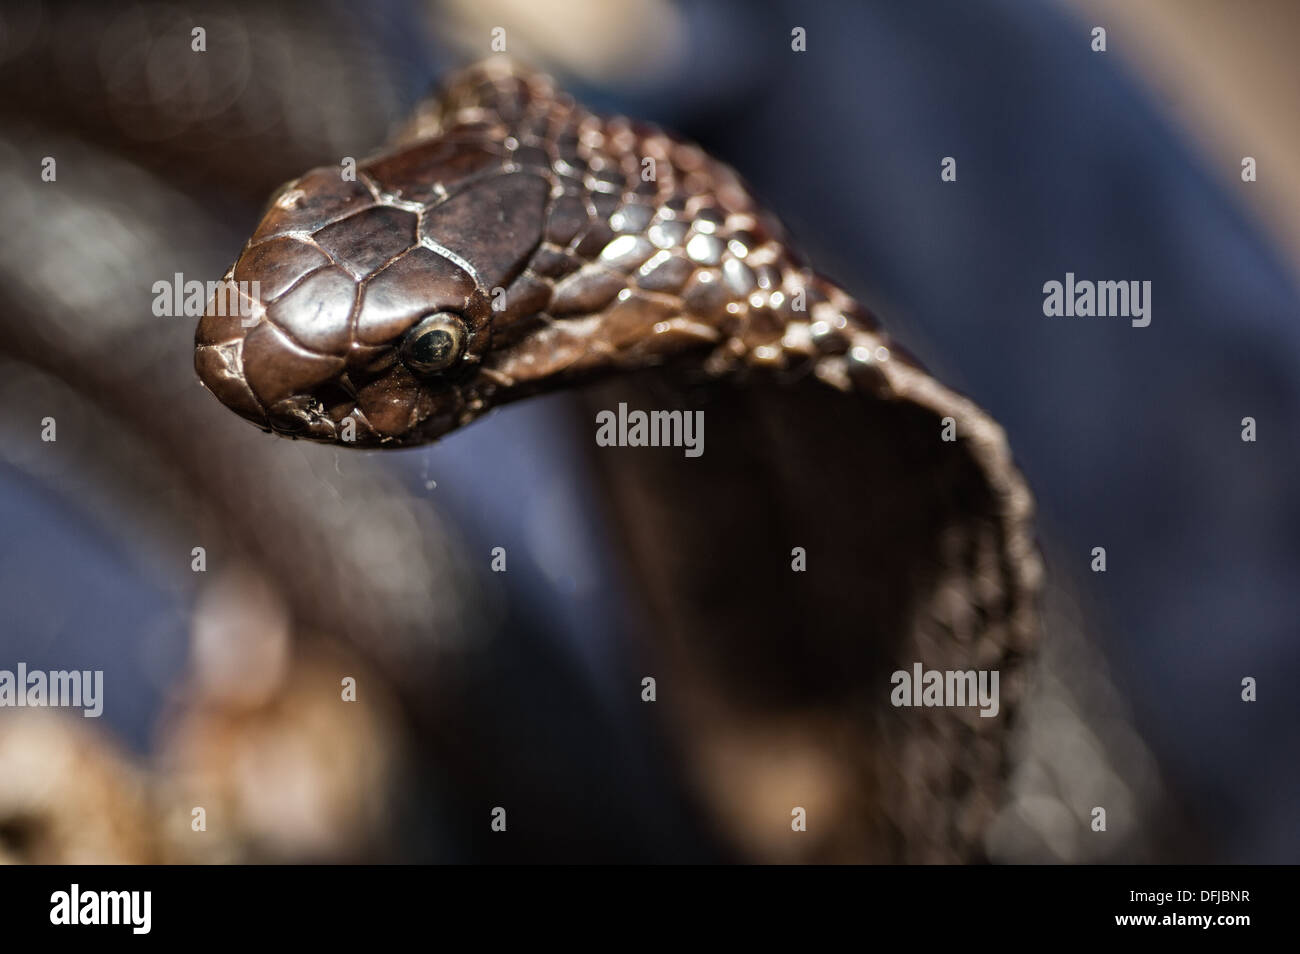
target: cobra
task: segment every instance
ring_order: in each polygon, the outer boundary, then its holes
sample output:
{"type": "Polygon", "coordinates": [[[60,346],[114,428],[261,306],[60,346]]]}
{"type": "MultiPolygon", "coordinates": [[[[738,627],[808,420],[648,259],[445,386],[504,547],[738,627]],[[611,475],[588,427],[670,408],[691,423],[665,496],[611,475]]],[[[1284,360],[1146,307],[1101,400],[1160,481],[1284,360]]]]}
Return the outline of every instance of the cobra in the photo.
{"type": "MultiPolygon", "coordinates": [[[[624,480],[633,511],[656,494],[675,503],[636,523],[652,551],[669,539],[677,557],[655,573],[665,598],[658,607],[704,688],[678,697],[701,700],[728,679],[737,687],[725,706],[771,718],[778,701],[801,720],[807,704],[847,706],[871,745],[861,789],[881,858],[974,858],[1007,767],[1006,719],[1023,691],[1018,674],[1037,637],[1033,606],[1040,571],[1032,538],[1032,501],[996,422],[927,373],[850,294],[806,265],[731,168],[654,126],[588,112],[539,74],[493,59],[456,74],[384,151],[358,164],[353,178],[334,166],[315,169],[279,190],[225,281],[261,290],[231,316],[210,309],[197,326],[195,364],[203,383],[232,411],[274,433],[352,447],[397,448],[426,444],[513,400],[598,381],[683,378],[768,396],[753,413],[728,403],[710,423],[710,454],[687,462],[693,483],[647,466],[624,480]],[[1002,670],[1000,716],[963,723],[957,711],[889,708],[889,672],[919,659],[935,670],[1002,670]],[[751,571],[718,578],[743,532],[760,527],[779,537],[785,523],[817,536],[806,584],[792,588],[790,567],[772,557],[751,571]],[[747,469],[754,443],[775,436],[804,443],[781,458],[763,482],[747,469]],[[707,532],[691,510],[731,521],[725,532],[707,532]],[[813,465],[809,453],[830,448],[830,465],[813,465]],[[791,668],[790,646],[805,652],[808,665],[791,668]],[[865,720],[856,707],[862,697],[879,703],[865,720]],[[778,501],[765,487],[792,487],[778,501]],[[740,471],[709,470],[739,459],[740,471]],[[763,597],[780,593],[779,614],[763,597]]],[[[691,725],[723,727],[722,708],[701,703],[691,725]]]]}

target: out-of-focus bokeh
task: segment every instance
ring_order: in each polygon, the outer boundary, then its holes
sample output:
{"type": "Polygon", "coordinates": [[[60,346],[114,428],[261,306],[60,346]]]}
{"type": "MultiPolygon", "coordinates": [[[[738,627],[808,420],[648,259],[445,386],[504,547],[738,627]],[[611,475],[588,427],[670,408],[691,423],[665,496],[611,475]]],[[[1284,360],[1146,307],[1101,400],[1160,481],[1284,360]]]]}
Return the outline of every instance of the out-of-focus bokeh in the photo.
{"type": "Polygon", "coordinates": [[[154,282],[218,278],[238,252],[274,187],[311,167],[375,151],[444,70],[489,54],[499,27],[511,53],[549,70],[591,107],[652,119],[695,139],[741,172],[814,263],[876,309],[901,341],[1000,420],[1038,498],[1049,573],[1044,658],[1023,723],[1009,800],[985,841],[993,860],[1294,861],[1300,846],[1295,580],[1300,576],[1298,480],[1300,191],[1299,93],[1287,70],[1300,19],[1286,2],[1019,3],[563,2],[105,4],[16,0],[0,19],[0,529],[0,668],[104,670],[104,716],[0,709],[0,861],[675,861],[840,859],[834,831],[852,831],[851,805],[836,803],[846,765],[806,739],[837,739],[837,725],[738,733],[731,745],[685,747],[638,694],[657,657],[634,586],[618,568],[605,494],[568,396],[513,406],[425,451],[368,455],[272,439],[227,413],[198,386],[191,367],[192,318],[154,316],[154,282]],[[1152,326],[1044,320],[1042,285],[1065,274],[1153,282],[1152,326]],[[801,856],[762,826],[793,781],[823,797],[811,810],[840,822],[801,856]],[[489,812],[508,804],[511,837],[493,837],[489,812]],[[1109,807],[1104,839],[1087,828],[1094,805],[1109,807]],[[490,549],[509,550],[509,573],[488,572],[490,549]],[[1242,678],[1259,679],[1259,702],[1241,702],[1242,678]],[[1089,572],[1093,547],[1107,547],[1107,573],[1089,572]],[[957,158],[957,182],[939,181],[942,157],[957,158]],[[790,50],[792,27],[807,29],[807,52],[790,50]],[[1240,441],[1245,416],[1258,421],[1258,441],[1240,441]],[[343,680],[354,680],[356,703],[337,704],[343,680]],[[1257,159],[1257,181],[1242,182],[1242,158],[1257,159]]]}

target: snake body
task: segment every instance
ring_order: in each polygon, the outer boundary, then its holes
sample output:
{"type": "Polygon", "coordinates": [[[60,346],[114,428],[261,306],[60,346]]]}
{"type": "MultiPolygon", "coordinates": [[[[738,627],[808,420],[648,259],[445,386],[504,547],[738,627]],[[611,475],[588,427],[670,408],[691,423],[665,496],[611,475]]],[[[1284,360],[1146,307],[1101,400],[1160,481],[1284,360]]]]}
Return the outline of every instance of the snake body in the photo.
{"type": "MultiPolygon", "coordinates": [[[[824,548],[844,556],[802,595],[793,636],[846,679],[877,702],[888,696],[888,670],[922,660],[930,669],[1000,668],[1004,703],[997,720],[953,710],[891,710],[887,705],[846,703],[864,728],[851,744],[871,749],[850,783],[876,860],[936,860],[979,857],[981,834],[996,810],[1009,761],[1007,723],[1022,693],[1021,664],[1036,640],[1033,606],[1039,571],[1031,532],[1032,503],[998,426],[974,404],[937,382],[846,292],[808,267],[730,168],[654,126],[590,113],[541,75],[492,59],[455,75],[383,152],[348,169],[321,167],[282,187],[226,278],[240,294],[240,315],[212,307],[197,328],[195,363],[201,379],[229,408],[266,430],[345,446],[385,448],[426,444],[509,401],[602,378],[618,381],[656,370],[732,386],[775,385],[766,415],[738,415],[734,433],[777,420],[841,449],[838,477],[810,467],[794,480],[801,498],[827,516],[824,548]],[[864,592],[894,608],[875,613],[858,598],[864,592]]],[[[689,621],[672,622],[702,698],[719,670],[694,647],[711,640],[710,659],[763,655],[752,636],[766,614],[751,577],[735,594],[741,622],[714,614],[699,641],[689,621]]],[[[677,595],[706,572],[687,555],[660,582],[677,595]]],[[[748,703],[702,704],[694,724],[723,725],[748,703]]],[[[765,502],[744,507],[745,526],[761,525],[765,502]]],[[[757,661],[743,680],[751,691],[767,679],[757,661]]],[[[790,577],[785,567],[760,579],[769,591],[790,577]]],[[[805,713],[826,686],[788,704],[805,713]]],[[[774,696],[761,690],[750,702],[771,712],[774,696]]],[[[698,605],[726,603],[706,586],[698,605]]],[[[783,643],[766,669],[781,676],[783,643]]],[[[697,553],[721,546],[728,538],[714,534],[697,553]]]]}

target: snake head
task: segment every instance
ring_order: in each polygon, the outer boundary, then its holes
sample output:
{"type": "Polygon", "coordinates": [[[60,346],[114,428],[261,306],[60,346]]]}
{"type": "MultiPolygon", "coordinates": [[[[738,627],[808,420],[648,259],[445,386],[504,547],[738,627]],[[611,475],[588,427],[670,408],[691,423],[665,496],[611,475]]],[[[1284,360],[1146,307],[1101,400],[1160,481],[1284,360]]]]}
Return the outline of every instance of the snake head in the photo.
{"type": "Polygon", "coordinates": [[[491,367],[493,346],[520,342],[509,325],[535,323],[550,297],[517,286],[530,259],[540,247],[561,188],[541,150],[524,151],[504,115],[524,97],[546,110],[555,97],[549,80],[537,74],[518,75],[514,64],[489,61],[455,79],[419,109],[412,127],[391,149],[354,167],[320,167],[281,187],[197,326],[195,364],[202,383],[232,410],[266,430],[289,436],[361,447],[401,447],[430,441],[472,419],[544,375],[535,359],[516,370],[491,367]]]}
{"type": "Polygon", "coordinates": [[[201,320],[196,333],[196,368],[204,384],[231,409],[262,427],[284,435],[364,447],[400,446],[432,440],[485,409],[475,386],[491,336],[491,287],[506,279],[538,242],[541,211],[550,189],[545,182],[516,184],[507,173],[481,181],[438,203],[470,168],[484,168],[500,160],[484,145],[428,143],[365,163],[353,178],[336,168],[317,168],[280,189],[201,320]],[[435,237],[451,236],[449,248],[435,237]]]}

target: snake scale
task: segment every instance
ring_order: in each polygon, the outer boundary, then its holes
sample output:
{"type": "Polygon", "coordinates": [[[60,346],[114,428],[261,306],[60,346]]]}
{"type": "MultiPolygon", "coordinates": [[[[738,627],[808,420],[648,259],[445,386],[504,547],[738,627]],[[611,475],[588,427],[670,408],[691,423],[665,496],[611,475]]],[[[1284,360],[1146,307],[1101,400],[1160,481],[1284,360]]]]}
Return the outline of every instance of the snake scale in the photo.
{"type": "MultiPolygon", "coordinates": [[[[294,437],[364,448],[397,448],[429,443],[508,401],[584,383],[676,376],[764,395],[761,415],[722,409],[710,433],[773,427],[831,448],[832,465],[799,467],[807,447],[793,449],[782,466],[817,521],[822,570],[796,594],[790,643],[764,651],[752,637],[768,610],[753,597],[756,586],[790,588],[789,546],[729,602],[713,595],[707,569],[685,555],[659,578],[667,616],[684,601],[737,610],[708,616],[713,645],[702,657],[686,621],[673,622],[693,698],[708,699],[720,666],[753,655],[736,698],[701,702],[685,716],[703,753],[727,742],[724,728],[769,711],[784,670],[781,653],[806,651],[824,663],[803,694],[782,702],[811,726],[833,709],[861,728],[825,750],[865,752],[848,774],[846,825],[864,828],[871,860],[976,859],[1008,774],[1011,718],[1024,691],[1024,660],[1034,651],[1039,565],[1032,537],[1032,502],[997,424],[972,403],[934,380],[848,293],[807,267],[731,168],[649,124],[594,115],[537,73],[495,58],[455,74],[385,150],[347,170],[321,167],[282,187],[226,277],[241,297],[238,310],[211,306],[196,331],[195,365],[204,384],[229,408],[264,429],[294,437]],[[915,661],[937,669],[1000,669],[1001,713],[990,720],[964,709],[891,709],[887,672],[915,661]]],[[[735,487],[695,492],[690,477],[677,482],[698,509],[726,507],[758,483],[740,469],[735,487]]],[[[751,528],[783,505],[772,497],[741,509],[738,526],[751,528]]],[[[699,549],[721,559],[737,539],[715,533],[699,549]]]]}

